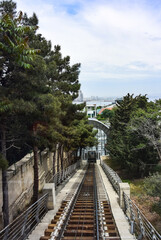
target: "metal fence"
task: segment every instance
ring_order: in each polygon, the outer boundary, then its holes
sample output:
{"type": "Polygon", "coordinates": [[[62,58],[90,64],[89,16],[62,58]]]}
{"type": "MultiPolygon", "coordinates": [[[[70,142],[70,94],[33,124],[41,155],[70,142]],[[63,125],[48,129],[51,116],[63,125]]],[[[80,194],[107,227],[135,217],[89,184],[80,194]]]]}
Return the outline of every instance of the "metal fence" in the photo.
{"type": "Polygon", "coordinates": [[[102,161],[101,160],[101,165],[105,173],[112,185],[116,192],[119,194],[119,183],[123,182],[122,181],[121,179],[115,171],[108,166],[102,161]]]}
{"type": "MultiPolygon", "coordinates": [[[[130,230],[131,234],[135,235],[137,240],[161,240],[161,236],[148,220],[146,218],[142,212],[139,209],[128,196],[124,193],[123,194],[124,206],[123,210],[129,222],[130,226],[130,230]]],[[[113,170],[103,162],[101,162],[101,165],[104,171],[112,185],[118,194],[119,195],[120,194],[119,185],[122,181],[115,171],[113,170]]]]}
{"type": "Polygon", "coordinates": [[[65,169],[57,173],[53,176],[51,181],[55,183],[55,188],[65,180],[72,174],[76,171],[76,169],[80,167],[80,161],[78,161],[74,164],[69,166],[65,169]]]}
{"type": "Polygon", "coordinates": [[[157,240],[161,240],[161,236],[151,224],[146,218],[143,214],[130,198],[124,193],[123,192],[124,202],[124,209],[123,209],[129,221],[130,225],[130,230],[132,234],[135,234],[138,240],[157,240]]]}
{"type": "Polygon", "coordinates": [[[27,239],[27,238],[30,233],[40,221],[46,213],[48,211],[47,206],[47,202],[48,194],[45,194],[45,195],[32,205],[24,212],[18,217],[10,224],[7,226],[1,231],[0,232],[0,240],[23,240],[27,239]]]}

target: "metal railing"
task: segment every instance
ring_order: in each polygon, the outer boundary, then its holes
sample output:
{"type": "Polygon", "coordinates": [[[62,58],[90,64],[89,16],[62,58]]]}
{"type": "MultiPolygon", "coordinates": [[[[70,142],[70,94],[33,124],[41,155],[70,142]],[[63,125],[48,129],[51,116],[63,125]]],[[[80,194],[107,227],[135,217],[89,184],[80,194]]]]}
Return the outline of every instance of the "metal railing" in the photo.
{"type": "Polygon", "coordinates": [[[102,161],[101,160],[101,165],[105,173],[112,185],[116,192],[119,194],[119,183],[122,183],[122,180],[121,179],[115,171],[108,166],[102,161]]]}
{"type": "Polygon", "coordinates": [[[18,217],[10,224],[7,226],[1,231],[0,232],[0,240],[25,240],[31,232],[40,221],[46,213],[48,211],[47,206],[47,202],[48,194],[45,194],[45,195],[32,205],[18,217]]]}
{"type": "Polygon", "coordinates": [[[125,193],[123,193],[124,203],[124,209],[123,209],[127,217],[130,224],[130,230],[131,234],[135,234],[138,240],[161,240],[161,236],[151,224],[146,218],[136,205],[133,202],[125,193]]]}
{"type": "Polygon", "coordinates": [[[55,183],[55,187],[56,189],[58,185],[59,185],[64,181],[72,174],[76,171],[76,169],[80,167],[80,161],[77,161],[76,163],[69,166],[65,169],[57,173],[53,176],[51,181],[55,183]]]}
{"type": "MultiPolygon", "coordinates": [[[[124,193],[123,192],[123,197],[124,205],[123,210],[129,222],[130,226],[130,230],[131,234],[135,235],[137,240],[161,240],[161,236],[148,220],[146,218],[144,215],[129,197],[124,193]]],[[[116,172],[108,166],[102,161],[101,160],[101,165],[104,171],[116,192],[120,195],[120,190],[119,185],[122,181],[116,172]]]]}

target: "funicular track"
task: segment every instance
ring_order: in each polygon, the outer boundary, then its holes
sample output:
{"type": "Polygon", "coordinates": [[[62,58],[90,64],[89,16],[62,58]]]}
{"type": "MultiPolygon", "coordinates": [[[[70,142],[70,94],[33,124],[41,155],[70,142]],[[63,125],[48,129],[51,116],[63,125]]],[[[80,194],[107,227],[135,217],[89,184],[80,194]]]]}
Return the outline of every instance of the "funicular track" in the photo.
{"type": "Polygon", "coordinates": [[[118,240],[120,239],[111,211],[108,199],[103,187],[100,177],[98,173],[95,168],[95,164],[89,164],[85,175],[82,181],[77,189],[75,193],[70,200],[64,200],[60,208],[54,218],[48,226],[40,240],[61,240],[95,240],[93,239],[102,240],[118,240]]]}

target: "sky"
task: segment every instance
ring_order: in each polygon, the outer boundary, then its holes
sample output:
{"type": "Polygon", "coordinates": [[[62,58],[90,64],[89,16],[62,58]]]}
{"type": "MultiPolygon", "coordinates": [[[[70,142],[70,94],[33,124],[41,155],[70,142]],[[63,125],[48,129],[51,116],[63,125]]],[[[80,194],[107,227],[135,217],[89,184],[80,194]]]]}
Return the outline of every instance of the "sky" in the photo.
{"type": "Polygon", "coordinates": [[[81,63],[79,80],[81,84],[81,89],[85,97],[94,96],[106,97],[117,96],[124,96],[128,93],[136,95],[141,94],[148,94],[148,97],[161,98],[161,0],[14,0],[17,4],[17,10],[21,10],[30,16],[35,12],[39,20],[39,31],[47,40],[51,40],[52,46],[60,44],[63,56],[71,56],[71,64],[81,63]]]}

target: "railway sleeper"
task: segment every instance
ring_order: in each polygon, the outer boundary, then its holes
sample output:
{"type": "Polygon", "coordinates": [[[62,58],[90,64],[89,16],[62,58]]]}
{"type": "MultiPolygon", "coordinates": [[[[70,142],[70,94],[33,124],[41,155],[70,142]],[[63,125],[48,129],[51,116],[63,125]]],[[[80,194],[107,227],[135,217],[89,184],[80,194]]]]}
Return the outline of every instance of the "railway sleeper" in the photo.
{"type": "Polygon", "coordinates": [[[66,229],[64,233],[64,236],[72,236],[70,237],[75,236],[93,236],[94,234],[93,230],[84,230],[76,229],[70,230],[66,229]]]}
{"type": "Polygon", "coordinates": [[[81,219],[85,221],[86,220],[93,220],[94,216],[90,215],[85,215],[87,216],[83,215],[78,215],[80,216],[71,216],[70,220],[80,220],[78,219],[82,220],[81,219]]]}
{"type": "Polygon", "coordinates": [[[50,236],[42,236],[41,235],[40,240],[47,240],[51,238],[50,236]]]}
{"type": "MultiPolygon", "coordinates": [[[[94,177],[92,175],[93,170],[91,169],[86,176],[84,183],[77,199],[74,207],[69,214],[68,222],[67,226],[63,225],[60,227],[64,227],[64,232],[61,233],[61,239],[58,235],[57,240],[63,239],[61,240],[101,240],[102,238],[108,240],[120,240],[119,235],[116,228],[114,219],[113,218],[109,202],[106,200],[102,201],[98,204],[98,212],[97,212],[100,223],[98,227],[98,231],[100,234],[99,239],[97,239],[96,234],[96,218],[95,205],[98,202],[94,202],[94,187],[93,181],[94,177]],[[101,237],[101,232],[103,234],[101,237]]],[[[41,236],[40,240],[47,240],[51,238],[51,235],[58,223],[65,210],[65,207],[68,205],[69,201],[63,201],[61,206],[55,216],[51,221],[44,233],[45,236],[41,236]]]]}
{"type": "Polygon", "coordinates": [[[80,229],[85,230],[83,229],[88,230],[93,230],[94,228],[94,224],[87,224],[89,225],[85,224],[87,225],[81,224],[77,223],[79,224],[68,224],[67,229],[80,229]]]}
{"type": "MultiPolygon", "coordinates": [[[[82,237],[78,236],[72,236],[74,237],[70,236],[71,237],[66,236],[61,239],[63,240],[92,240],[97,239],[90,236],[80,236],[82,237]]],[[[117,240],[118,240],[118,239],[117,238],[117,240]]]]}
{"type": "Polygon", "coordinates": [[[82,219],[83,220],[78,219],[80,220],[69,220],[69,224],[77,224],[79,221],[79,224],[94,224],[94,220],[82,219]]]}
{"type": "Polygon", "coordinates": [[[110,229],[104,231],[109,234],[110,237],[112,237],[115,236],[113,237],[118,236],[117,231],[115,230],[108,230],[110,229]]]}

